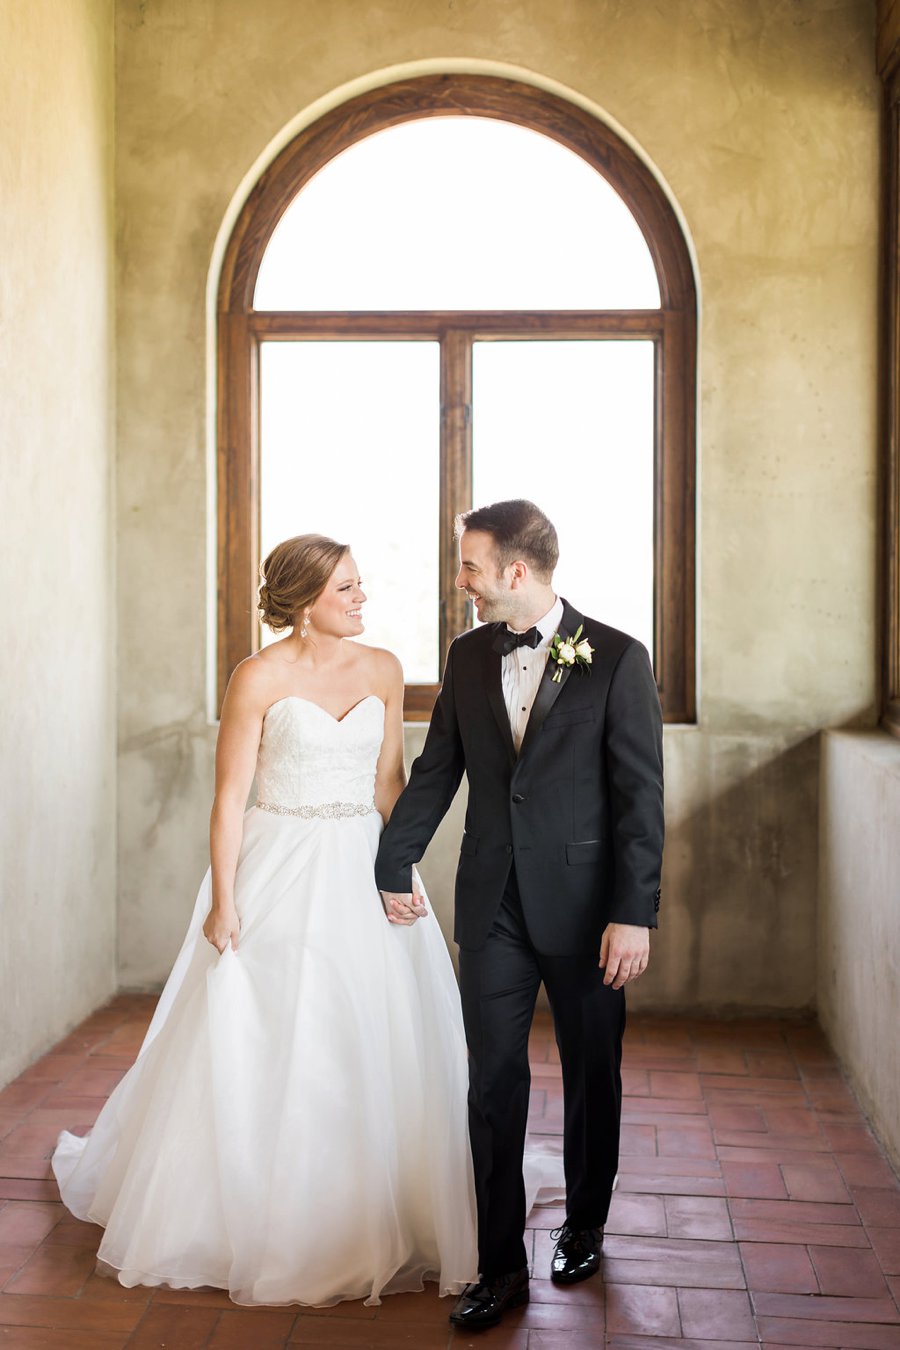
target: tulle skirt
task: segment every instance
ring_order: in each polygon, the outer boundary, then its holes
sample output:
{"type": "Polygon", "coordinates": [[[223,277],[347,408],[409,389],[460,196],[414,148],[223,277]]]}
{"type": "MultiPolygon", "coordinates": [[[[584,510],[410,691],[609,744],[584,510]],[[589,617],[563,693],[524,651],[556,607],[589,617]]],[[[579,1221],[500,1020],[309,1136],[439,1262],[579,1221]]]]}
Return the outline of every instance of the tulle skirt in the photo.
{"type": "Polygon", "coordinates": [[[210,903],[209,874],[201,887],[187,935],[136,1062],[110,1097],[89,1136],[62,1135],[52,1162],[65,1204],[76,1216],[105,1226],[98,1257],[126,1285],[217,1286],[241,1304],[329,1303],[421,1288],[424,1278],[438,1280],[441,1292],[455,1292],[476,1276],[475,1212],[466,1122],[466,1055],[458,992],[448,952],[433,915],[408,928],[388,924],[372,877],[381,817],[307,821],[251,809],[247,814],[234,894],[242,925],[238,949],[219,956],[200,931],[210,903]]]}

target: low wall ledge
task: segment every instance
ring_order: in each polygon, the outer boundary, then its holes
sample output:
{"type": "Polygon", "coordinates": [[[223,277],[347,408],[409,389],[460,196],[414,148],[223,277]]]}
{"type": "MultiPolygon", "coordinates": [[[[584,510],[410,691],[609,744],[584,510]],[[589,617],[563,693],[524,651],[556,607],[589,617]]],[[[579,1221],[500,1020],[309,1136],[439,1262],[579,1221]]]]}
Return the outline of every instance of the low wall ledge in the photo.
{"type": "Polygon", "coordinates": [[[900,740],[881,729],[859,730],[826,729],[822,732],[823,742],[823,752],[842,754],[850,753],[867,762],[880,771],[900,780],[900,740]]]}

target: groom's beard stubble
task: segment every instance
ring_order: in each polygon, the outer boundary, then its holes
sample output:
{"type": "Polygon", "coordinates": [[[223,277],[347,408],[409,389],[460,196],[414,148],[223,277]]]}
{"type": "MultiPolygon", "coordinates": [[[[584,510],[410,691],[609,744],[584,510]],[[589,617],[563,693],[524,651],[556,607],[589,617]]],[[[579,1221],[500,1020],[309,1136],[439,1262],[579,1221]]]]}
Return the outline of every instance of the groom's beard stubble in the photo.
{"type": "Polygon", "coordinates": [[[482,623],[504,623],[515,629],[518,625],[518,616],[515,611],[515,607],[511,602],[511,595],[502,593],[491,596],[481,595],[481,603],[479,607],[467,593],[467,601],[475,618],[482,623]]]}

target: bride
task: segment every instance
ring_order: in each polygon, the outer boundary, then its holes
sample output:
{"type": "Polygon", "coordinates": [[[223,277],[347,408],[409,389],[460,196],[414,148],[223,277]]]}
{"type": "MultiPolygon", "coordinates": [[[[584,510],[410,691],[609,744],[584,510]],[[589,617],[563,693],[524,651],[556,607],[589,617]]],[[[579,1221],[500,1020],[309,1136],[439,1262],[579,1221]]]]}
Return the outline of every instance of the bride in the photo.
{"type": "Polygon", "coordinates": [[[211,867],[200,889],[189,929],[135,1063],[111,1096],[86,1139],[63,1133],[52,1161],[64,1202],[75,1215],[106,1227],[97,1257],[125,1285],[217,1286],[241,1304],[324,1304],[422,1288],[423,1279],[438,1280],[441,1293],[457,1292],[477,1274],[474,1201],[466,1123],[466,1061],[458,994],[449,956],[436,923],[415,921],[428,911],[419,893],[415,913],[385,915],[372,867],[381,829],[404,785],[401,666],[392,654],[351,641],[363,632],[364,595],[350,549],[320,535],[303,535],[278,545],[265,560],[259,606],[264,623],[290,634],[241,663],[232,675],[221,715],[210,836],[211,867]],[[255,776],[256,806],[244,809],[255,776]]]}

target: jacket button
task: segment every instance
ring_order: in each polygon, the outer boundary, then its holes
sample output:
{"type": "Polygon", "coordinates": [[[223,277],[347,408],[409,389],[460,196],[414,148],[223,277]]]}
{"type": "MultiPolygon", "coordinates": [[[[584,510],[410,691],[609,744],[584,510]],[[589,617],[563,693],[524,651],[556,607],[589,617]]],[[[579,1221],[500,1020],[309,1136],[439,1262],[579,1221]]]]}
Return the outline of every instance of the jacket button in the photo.
{"type": "Polygon", "coordinates": [[[506,845],[506,851],[509,856],[513,853],[513,847],[511,844],[507,844],[509,845],[506,845]]]}
{"type": "Polygon", "coordinates": [[[521,794],[517,793],[512,795],[512,803],[519,804],[525,801],[525,796],[521,794]]]}

